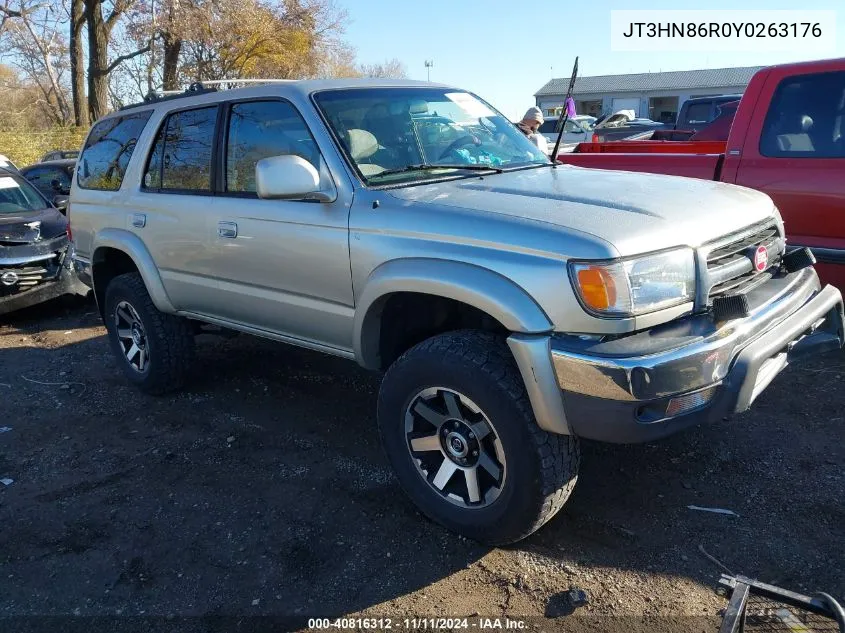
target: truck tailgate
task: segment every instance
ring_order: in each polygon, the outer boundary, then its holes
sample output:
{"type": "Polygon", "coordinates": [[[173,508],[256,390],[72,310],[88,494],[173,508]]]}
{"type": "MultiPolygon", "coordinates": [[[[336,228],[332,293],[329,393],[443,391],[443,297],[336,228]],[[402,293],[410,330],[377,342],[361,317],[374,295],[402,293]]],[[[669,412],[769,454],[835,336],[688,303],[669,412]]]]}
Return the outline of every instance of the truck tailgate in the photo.
{"type": "Polygon", "coordinates": [[[584,153],[575,152],[561,154],[557,157],[559,162],[587,168],[617,170],[683,176],[711,180],[717,179],[719,168],[724,155],[719,153],[709,154],[622,153],[584,153]]]}

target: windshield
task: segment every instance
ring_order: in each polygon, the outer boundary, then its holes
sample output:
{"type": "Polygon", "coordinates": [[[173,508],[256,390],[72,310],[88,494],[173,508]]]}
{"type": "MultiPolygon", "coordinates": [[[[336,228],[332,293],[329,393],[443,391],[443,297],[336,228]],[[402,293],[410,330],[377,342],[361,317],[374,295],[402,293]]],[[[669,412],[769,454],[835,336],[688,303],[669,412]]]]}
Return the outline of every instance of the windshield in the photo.
{"type": "Polygon", "coordinates": [[[496,170],[534,165],[550,164],[548,157],[508,120],[472,94],[447,88],[374,88],[328,91],[316,93],[315,100],[348,156],[368,183],[377,185],[403,183],[423,179],[470,175],[486,166],[496,170]]]}
{"type": "Polygon", "coordinates": [[[18,214],[24,212],[35,211],[44,209],[48,206],[43,198],[32,185],[21,179],[3,174],[0,178],[0,215],[18,214]]]}

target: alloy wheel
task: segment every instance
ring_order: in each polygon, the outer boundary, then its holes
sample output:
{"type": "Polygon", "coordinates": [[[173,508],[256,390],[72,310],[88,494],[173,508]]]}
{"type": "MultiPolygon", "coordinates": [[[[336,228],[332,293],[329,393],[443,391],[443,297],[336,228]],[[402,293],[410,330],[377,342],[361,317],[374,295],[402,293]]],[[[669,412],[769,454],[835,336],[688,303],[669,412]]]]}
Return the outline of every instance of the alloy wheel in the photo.
{"type": "Polygon", "coordinates": [[[453,504],[468,508],[480,508],[492,504],[502,491],[506,475],[505,456],[499,436],[489,419],[471,399],[455,390],[442,387],[432,387],[421,391],[411,399],[405,414],[406,443],[411,457],[421,477],[440,495],[453,504]]]}
{"type": "Polygon", "coordinates": [[[144,373],[150,361],[147,336],[142,322],[137,312],[128,301],[120,301],[116,307],[113,316],[119,344],[129,365],[137,372],[144,373]]]}

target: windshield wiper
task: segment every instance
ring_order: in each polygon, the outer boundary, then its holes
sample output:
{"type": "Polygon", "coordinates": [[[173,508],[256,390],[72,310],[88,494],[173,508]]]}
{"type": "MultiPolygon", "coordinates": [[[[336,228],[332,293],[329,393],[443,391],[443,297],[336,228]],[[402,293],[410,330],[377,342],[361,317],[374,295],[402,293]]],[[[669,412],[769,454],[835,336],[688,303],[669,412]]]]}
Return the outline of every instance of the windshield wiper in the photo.
{"type": "Polygon", "coordinates": [[[394,174],[403,173],[414,171],[427,171],[441,169],[459,169],[475,171],[485,171],[497,173],[503,173],[504,169],[492,165],[476,164],[436,164],[423,163],[419,164],[408,165],[400,168],[390,169],[383,171],[368,177],[368,180],[377,177],[394,174]]]}

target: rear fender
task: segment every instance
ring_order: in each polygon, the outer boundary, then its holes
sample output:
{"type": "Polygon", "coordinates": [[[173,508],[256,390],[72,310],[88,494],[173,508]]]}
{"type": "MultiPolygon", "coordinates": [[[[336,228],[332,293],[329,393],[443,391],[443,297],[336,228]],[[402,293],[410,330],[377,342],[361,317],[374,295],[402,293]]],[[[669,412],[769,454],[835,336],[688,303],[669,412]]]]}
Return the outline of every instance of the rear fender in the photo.
{"type": "Polygon", "coordinates": [[[112,248],[123,252],[131,258],[139,272],[150,296],[157,309],[163,312],[172,313],[176,311],[168,296],[154,261],[151,255],[141,239],[137,235],[122,229],[109,228],[97,233],[94,239],[92,263],[92,267],[96,267],[98,259],[97,252],[105,248],[112,248]]]}

